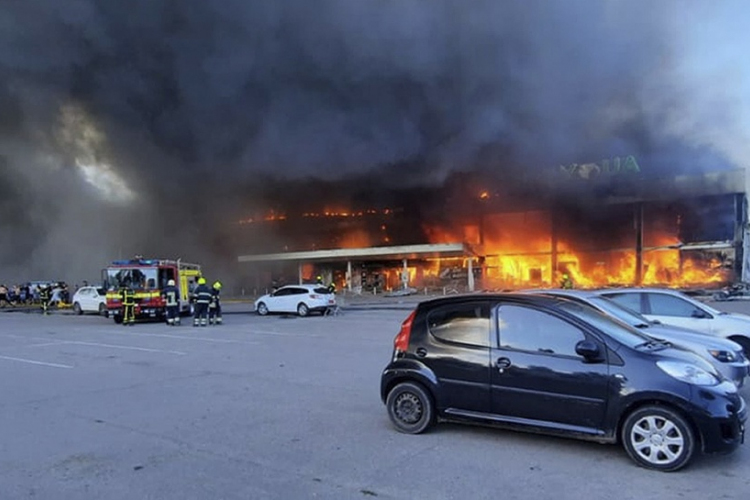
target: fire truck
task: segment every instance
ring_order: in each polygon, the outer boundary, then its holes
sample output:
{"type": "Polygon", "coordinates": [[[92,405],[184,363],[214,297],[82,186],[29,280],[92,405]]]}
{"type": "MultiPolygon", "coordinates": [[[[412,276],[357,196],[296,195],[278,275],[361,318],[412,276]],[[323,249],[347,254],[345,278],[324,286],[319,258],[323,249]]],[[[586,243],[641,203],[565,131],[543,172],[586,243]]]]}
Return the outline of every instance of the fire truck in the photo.
{"type": "Polygon", "coordinates": [[[190,295],[201,273],[201,265],[185,263],[179,260],[153,259],[138,258],[114,261],[102,271],[106,296],[107,310],[117,324],[122,323],[123,319],[123,311],[119,289],[126,285],[133,289],[135,297],[135,318],[148,318],[161,319],[165,317],[166,311],[165,302],[162,296],[162,290],[166,287],[169,280],[174,280],[179,292],[180,314],[189,314],[191,310],[190,295]]]}

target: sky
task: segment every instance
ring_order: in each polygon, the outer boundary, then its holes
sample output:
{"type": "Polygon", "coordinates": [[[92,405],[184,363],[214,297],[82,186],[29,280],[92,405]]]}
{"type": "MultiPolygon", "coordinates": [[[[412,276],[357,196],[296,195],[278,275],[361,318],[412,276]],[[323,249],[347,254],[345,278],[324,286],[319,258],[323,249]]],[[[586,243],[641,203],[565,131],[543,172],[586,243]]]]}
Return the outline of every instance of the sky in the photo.
{"type": "MultiPolygon", "coordinates": [[[[570,0],[566,1],[335,0],[270,2],[257,0],[134,0],[127,2],[88,0],[9,0],[0,11],[0,207],[7,216],[0,220],[0,282],[40,279],[95,280],[107,261],[139,254],[205,262],[215,274],[230,273],[236,251],[226,236],[227,223],[254,209],[295,200],[284,199],[284,183],[350,180],[374,190],[442,185],[458,172],[489,171],[510,177],[538,178],[541,171],[618,156],[635,155],[644,171],[656,176],[746,168],[750,141],[750,70],[745,53],[750,45],[750,7],[743,1],[570,0]]],[[[310,195],[326,199],[333,196],[324,190],[310,195]]]]}

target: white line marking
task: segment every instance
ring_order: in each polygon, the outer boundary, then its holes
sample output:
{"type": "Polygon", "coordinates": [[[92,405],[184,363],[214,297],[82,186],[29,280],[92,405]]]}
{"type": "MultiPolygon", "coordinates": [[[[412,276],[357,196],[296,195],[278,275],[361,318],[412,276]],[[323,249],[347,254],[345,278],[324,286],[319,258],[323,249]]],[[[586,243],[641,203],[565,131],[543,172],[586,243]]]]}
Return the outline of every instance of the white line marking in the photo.
{"type": "Polygon", "coordinates": [[[119,349],[134,350],[148,352],[157,352],[174,354],[179,355],[185,355],[185,352],[168,350],[156,349],[128,346],[97,343],[90,342],[76,341],[65,341],[65,344],[83,345],[110,348],[119,349]]]}
{"type": "Polygon", "coordinates": [[[36,344],[30,344],[19,346],[15,346],[18,347],[42,347],[58,345],[62,345],[66,343],[67,342],[61,341],[55,341],[57,342],[52,342],[36,344]]]}
{"type": "Polygon", "coordinates": [[[159,337],[186,340],[193,340],[219,343],[242,344],[254,345],[258,343],[253,341],[248,341],[224,339],[210,338],[163,334],[153,334],[129,332],[126,333],[113,332],[107,334],[109,335],[113,334],[120,335],[150,337],[159,337]]]}
{"type": "Polygon", "coordinates": [[[0,355],[0,359],[4,359],[14,361],[31,364],[47,366],[59,368],[65,368],[70,369],[74,368],[73,366],[51,363],[43,362],[19,358],[4,356],[0,355]]]}

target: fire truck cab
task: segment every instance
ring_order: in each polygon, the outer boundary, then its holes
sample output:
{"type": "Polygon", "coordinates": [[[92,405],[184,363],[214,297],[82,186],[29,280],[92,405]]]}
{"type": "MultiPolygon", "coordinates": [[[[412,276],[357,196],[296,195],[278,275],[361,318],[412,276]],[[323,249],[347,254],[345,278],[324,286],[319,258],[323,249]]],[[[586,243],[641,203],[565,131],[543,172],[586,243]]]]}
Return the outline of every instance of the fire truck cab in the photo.
{"type": "Polygon", "coordinates": [[[107,310],[117,324],[123,322],[123,311],[120,294],[120,288],[126,285],[133,289],[135,297],[135,318],[148,318],[161,319],[165,317],[166,308],[162,293],[169,280],[174,280],[179,292],[180,314],[189,314],[191,309],[190,295],[201,273],[201,265],[185,263],[177,260],[135,258],[128,260],[120,260],[112,262],[103,272],[104,287],[107,291],[106,298],[107,310]]]}

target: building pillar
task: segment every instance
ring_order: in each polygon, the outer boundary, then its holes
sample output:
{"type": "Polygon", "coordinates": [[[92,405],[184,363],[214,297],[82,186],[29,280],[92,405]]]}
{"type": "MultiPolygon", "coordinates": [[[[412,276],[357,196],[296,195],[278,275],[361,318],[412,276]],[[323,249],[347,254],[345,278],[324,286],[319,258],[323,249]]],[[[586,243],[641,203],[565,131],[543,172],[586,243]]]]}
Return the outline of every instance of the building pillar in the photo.
{"type": "Polygon", "coordinates": [[[551,268],[550,275],[550,286],[556,287],[560,284],[557,282],[558,264],[558,254],[557,249],[558,243],[557,218],[555,215],[556,210],[553,209],[550,215],[551,234],[550,263],[551,268]]]}
{"type": "Polygon", "coordinates": [[[402,264],[403,262],[403,267],[401,277],[402,287],[405,291],[408,287],[409,281],[408,264],[407,259],[403,259],[402,264]]]}
{"type": "Polygon", "coordinates": [[[643,215],[644,217],[643,203],[638,203],[635,208],[634,220],[634,224],[636,236],[635,247],[635,285],[640,286],[643,280],[643,215]]]}
{"type": "Polygon", "coordinates": [[[468,289],[471,293],[475,291],[475,283],[473,271],[473,258],[469,257],[467,265],[468,273],[468,278],[467,276],[468,284],[468,289]]]}
{"type": "Polygon", "coordinates": [[[345,276],[347,289],[350,293],[352,290],[352,266],[351,261],[347,261],[347,265],[346,278],[345,276]]]}
{"type": "Polygon", "coordinates": [[[298,264],[298,284],[302,285],[303,283],[303,264],[304,263],[300,262],[298,264]]]}

